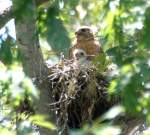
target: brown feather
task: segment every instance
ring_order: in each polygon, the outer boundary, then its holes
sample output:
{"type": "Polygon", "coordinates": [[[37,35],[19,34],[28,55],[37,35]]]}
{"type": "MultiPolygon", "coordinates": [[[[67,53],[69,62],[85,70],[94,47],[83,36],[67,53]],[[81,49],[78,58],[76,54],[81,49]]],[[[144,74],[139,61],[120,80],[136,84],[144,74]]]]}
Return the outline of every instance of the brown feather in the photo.
{"type": "Polygon", "coordinates": [[[76,49],[83,49],[86,53],[88,55],[97,55],[101,53],[102,51],[102,49],[100,43],[94,39],[94,36],[89,27],[86,27],[84,31],[83,30],[82,32],[83,28],[79,29],[76,33],[76,39],[73,44],[73,45],[69,50],[69,58],[72,59],[73,57],[73,51],[76,49]]]}

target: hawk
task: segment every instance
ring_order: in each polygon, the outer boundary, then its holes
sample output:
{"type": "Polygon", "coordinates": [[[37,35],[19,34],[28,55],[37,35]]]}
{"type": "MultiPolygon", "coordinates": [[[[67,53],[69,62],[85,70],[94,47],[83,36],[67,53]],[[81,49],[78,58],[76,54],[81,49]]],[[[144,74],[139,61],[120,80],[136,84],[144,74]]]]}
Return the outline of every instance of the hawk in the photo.
{"type": "Polygon", "coordinates": [[[83,49],[77,49],[79,48],[73,50],[73,58],[74,62],[73,63],[76,67],[84,65],[84,66],[89,64],[90,60],[89,62],[90,58],[83,49]]]}
{"type": "Polygon", "coordinates": [[[79,28],[75,33],[76,38],[74,42],[72,47],[69,50],[69,57],[70,59],[74,59],[73,53],[75,50],[76,49],[81,49],[87,54],[85,55],[91,56],[89,55],[94,56],[95,56],[102,52],[102,49],[98,41],[95,40],[93,32],[91,28],[87,26],[83,26],[79,28]]]}

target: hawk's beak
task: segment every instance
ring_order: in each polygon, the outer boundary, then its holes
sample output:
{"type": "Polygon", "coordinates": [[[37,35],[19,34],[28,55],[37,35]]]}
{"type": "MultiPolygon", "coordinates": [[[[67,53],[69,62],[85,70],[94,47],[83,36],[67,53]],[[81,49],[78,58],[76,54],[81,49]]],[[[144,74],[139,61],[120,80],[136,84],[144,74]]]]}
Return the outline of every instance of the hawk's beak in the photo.
{"type": "Polygon", "coordinates": [[[76,56],[76,60],[79,60],[81,58],[78,56],[76,56]]]}
{"type": "Polygon", "coordinates": [[[86,33],[80,30],[78,31],[76,31],[75,33],[76,37],[78,35],[84,35],[86,33]]]}
{"type": "Polygon", "coordinates": [[[75,34],[76,36],[81,35],[83,34],[79,31],[75,32],[75,34]]]}

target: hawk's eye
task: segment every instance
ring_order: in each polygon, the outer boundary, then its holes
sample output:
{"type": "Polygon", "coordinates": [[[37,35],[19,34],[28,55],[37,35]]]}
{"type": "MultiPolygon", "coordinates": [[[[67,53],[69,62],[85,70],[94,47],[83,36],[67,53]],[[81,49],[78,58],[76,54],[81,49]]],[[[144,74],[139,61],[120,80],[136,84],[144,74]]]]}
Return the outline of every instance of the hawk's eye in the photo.
{"type": "Polygon", "coordinates": [[[86,32],[86,29],[81,29],[81,32],[86,32]]]}
{"type": "Polygon", "coordinates": [[[82,56],[84,56],[84,53],[82,52],[79,54],[82,56]]]}

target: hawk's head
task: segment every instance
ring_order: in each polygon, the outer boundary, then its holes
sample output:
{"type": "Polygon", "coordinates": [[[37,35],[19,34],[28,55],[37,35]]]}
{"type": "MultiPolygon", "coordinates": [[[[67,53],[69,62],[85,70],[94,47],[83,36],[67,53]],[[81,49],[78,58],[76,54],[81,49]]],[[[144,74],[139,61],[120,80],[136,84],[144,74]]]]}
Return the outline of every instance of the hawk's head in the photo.
{"type": "Polygon", "coordinates": [[[76,32],[75,33],[76,37],[78,41],[82,41],[83,39],[83,41],[88,40],[93,40],[94,38],[93,32],[91,28],[87,26],[83,26],[79,28],[78,28],[76,32]]]}
{"type": "Polygon", "coordinates": [[[77,66],[85,65],[89,64],[89,60],[87,55],[85,51],[81,49],[78,49],[78,48],[74,50],[73,53],[74,64],[77,66]]]}
{"type": "Polygon", "coordinates": [[[78,48],[74,50],[73,53],[73,58],[76,60],[78,60],[86,57],[86,52],[84,50],[80,49],[78,49],[78,48]]]}

